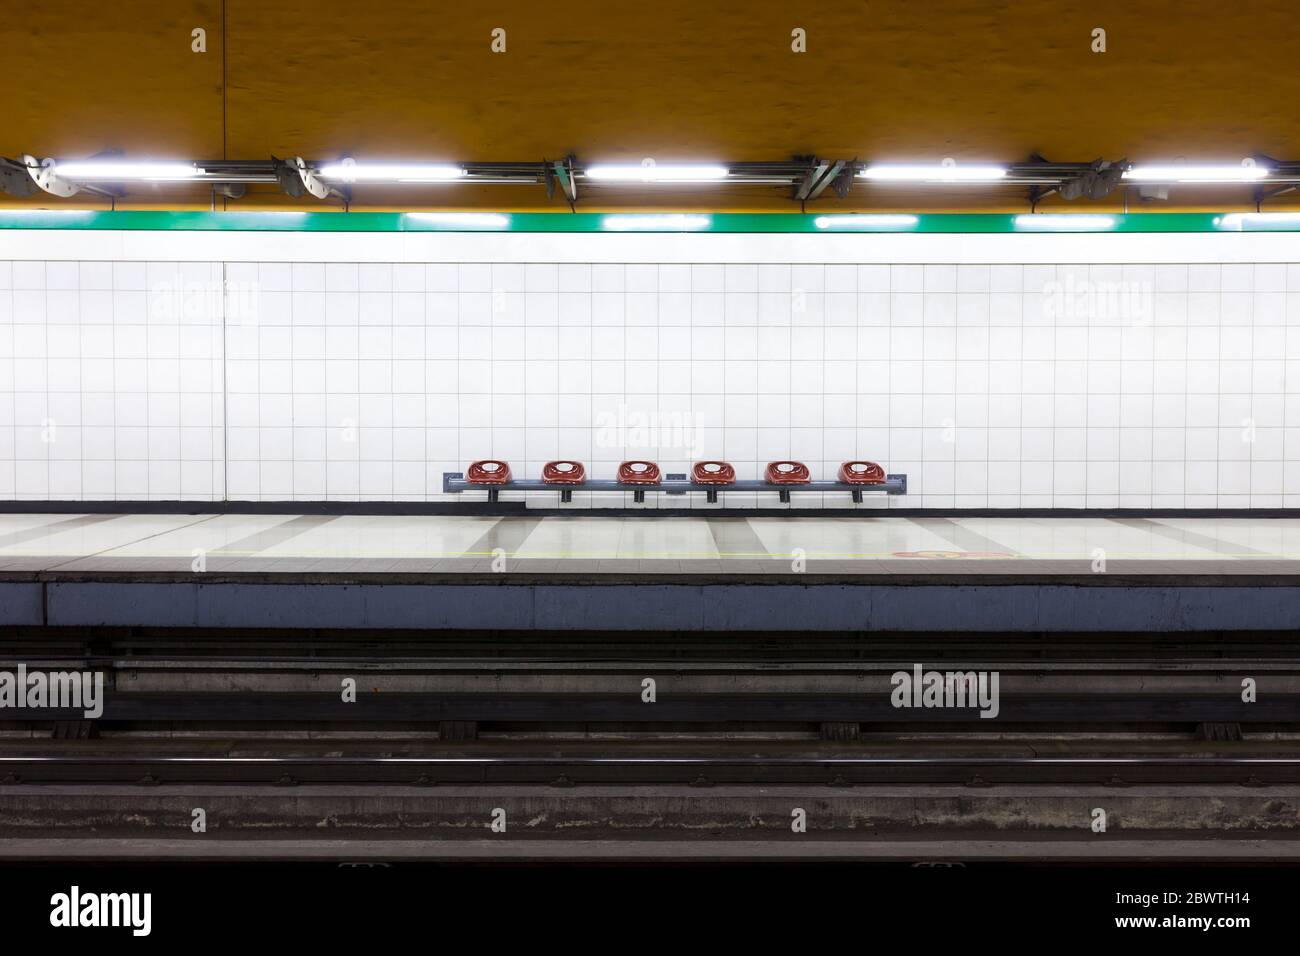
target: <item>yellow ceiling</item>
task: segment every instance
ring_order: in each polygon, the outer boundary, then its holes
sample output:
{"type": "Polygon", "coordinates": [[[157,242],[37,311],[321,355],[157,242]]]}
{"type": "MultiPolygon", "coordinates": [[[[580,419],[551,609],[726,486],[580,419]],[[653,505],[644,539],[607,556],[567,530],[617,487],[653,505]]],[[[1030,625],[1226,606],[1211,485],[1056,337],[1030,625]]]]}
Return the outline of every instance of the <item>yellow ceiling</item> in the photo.
{"type": "MultiPolygon", "coordinates": [[[[52,4],[14,4],[0,23],[0,55],[9,88],[0,129],[0,155],[82,156],[113,147],[134,156],[197,158],[278,156],[506,160],[558,159],[571,152],[587,160],[782,160],[796,153],[882,160],[1022,160],[1035,151],[1055,160],[1196,158],[1235,161],[1253,152],[1300,159],[1294,10],[1287,5],[1206,0],[1094,0],[1086,5],[1047,0],[885,0],[827,5],[768,0],[455,4],[430,0],[276,2],[263,0],[63,0],[52,4]],[[207,29],[207,53],[191,53],[191,29],[207,29]],[[1108,52],[1092,54],[1090,32],[1107,29],[1108,52]],[[793,28],[806,29],[808,53],[790,52],[793,28]],[[492,54],[490,32],[505,28],[508,52],[492,54]]],[[[434,187],[358,191],[355,206],[567,208],[538,187],[434,187]]],[[[1025,208],[1022,194],[1008,187],[914,192],[857,186],[847,201],[819,200],[818,208],[1025,208]]],[[[795,210],[781,189],[700,187],[655,195],[657,206],[795,210]]],[[[1234,188],[1198,194],[1183,191],[1152,208],[1244,208],[1247,191],[1234,188]]],[[[118,206],[207,204],[203,194],[139,186],[118,206]]],[[[584,196],[590,209],[645,205],[644,188],[584,196]]],[[[268,190],[231,204],[246,207],[296,203],[268,190]]]]}

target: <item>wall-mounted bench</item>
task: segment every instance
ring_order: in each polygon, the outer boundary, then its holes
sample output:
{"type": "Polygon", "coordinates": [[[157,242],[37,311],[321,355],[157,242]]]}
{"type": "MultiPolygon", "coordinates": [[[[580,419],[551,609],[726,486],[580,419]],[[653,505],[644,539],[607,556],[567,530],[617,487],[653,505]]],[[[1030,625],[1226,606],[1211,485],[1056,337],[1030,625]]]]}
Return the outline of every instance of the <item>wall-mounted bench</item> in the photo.
{"type": "Polygon", "coordinates": [[[508,463],[496,459],[472,462],[467,472],[443,472],[443,493],[457,494],[470,491],[485,491],[489,502],[498,502],[501,491],[558,492],[562,502],[571,502],[573,491],[633,492],[634,502],[643,503],[648,491],[680,496],[692,492],[704,492],[709,503],[717,503],[719,492],[778,493],[781,502],[790,502],[792,494],[807,492],[848,492],[855,503],[863,502],[865,493],[907,494],[906,474],[886,474],[880,466],[868,461],[843,462],[836,480],[814,480],[807,466],[793,460],[768,463],[764,479],[744,480],[736,478],[734,467],[723,461],[705,461],[694,464],[691,473],[663,474],[655,462],[636,460],[621,463],[614,479],[588,478],[585,467],[578,461],[547,462],[540,479],[515,479],[508,463]]]}

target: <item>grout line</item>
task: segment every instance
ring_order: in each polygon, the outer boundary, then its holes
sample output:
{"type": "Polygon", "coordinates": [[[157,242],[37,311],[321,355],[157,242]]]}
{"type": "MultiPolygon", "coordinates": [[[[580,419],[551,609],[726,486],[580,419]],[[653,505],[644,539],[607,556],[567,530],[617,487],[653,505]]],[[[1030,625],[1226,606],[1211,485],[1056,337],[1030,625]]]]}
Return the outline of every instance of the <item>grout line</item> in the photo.
{"type": "Polygon", "coordinates": [[[221,263],[222,275],[221,316],[220,314],[222,355],[220,363],[222,387],[222,500],[226,502],[230,501],[229,470],[229,437],[230,425],[229,402],[229,338],[227,317],[228,313],[227,301],[228,295],[227,262],[223,259],[221,263]]]}

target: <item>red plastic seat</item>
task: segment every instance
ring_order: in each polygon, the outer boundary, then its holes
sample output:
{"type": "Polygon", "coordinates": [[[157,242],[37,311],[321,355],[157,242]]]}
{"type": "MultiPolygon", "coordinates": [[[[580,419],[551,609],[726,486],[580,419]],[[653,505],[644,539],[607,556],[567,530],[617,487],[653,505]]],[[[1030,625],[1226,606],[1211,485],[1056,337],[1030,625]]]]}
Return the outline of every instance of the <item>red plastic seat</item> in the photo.
{"type": "Polygon", "coordinates": [[[795,461],[774,461],[766,465],[765,478],[769,484],[780,485],[808,484],[811,480],[809,469],[805,464],[795,461]]]}
{"type": "Polygon", "coordinates": [[[736,480],[736,473],[734,468],[731,464],[721,461],[702,461],[694,464],[692,471],[692,481],[697,484],[712,485],[727,485],[734,484],[736,480]]]}
{"type": "Polygon", "coordinates": [[[471,463],[466,474],[466,481],[472,484],[487,485],[502,485],[511,482],[512,478],[511,470],[507,462],[496,460],[480,460],[471,463]]]}
{"type": "Polygon", "coordinates": [[[584,465],[580,462],[568,460],[559,460],[546,463],[542,473],[542,481],[548,484],[569,485],[579,485],[585,482],[586,475],[584,465]]]}
{"type": "Polygon", "coordinates": [[[637,485],[653,485],[660,483],[660,470],[658,465],[652,462],[637,460],[621,462],[617,472],[617,479],[620,484],[637,485]]]}
{"type": "Polygon", "coordinates": [[[862,460],[863,461],[847,461],[842,464],[839,470],[838,479],[841,483],[863,485],[870,485],[883,484],[886,479],[885,473],[882,467],[874,462],[862,460]]]}

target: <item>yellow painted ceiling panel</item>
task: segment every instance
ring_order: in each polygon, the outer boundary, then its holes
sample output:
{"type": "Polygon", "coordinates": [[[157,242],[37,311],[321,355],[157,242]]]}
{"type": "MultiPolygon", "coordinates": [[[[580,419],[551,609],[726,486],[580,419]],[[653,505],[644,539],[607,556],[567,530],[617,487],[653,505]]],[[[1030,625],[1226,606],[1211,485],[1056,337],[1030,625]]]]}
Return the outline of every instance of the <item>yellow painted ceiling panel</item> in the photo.
{"type": "MultiPolygon", "coordinates": [[[[762,0],[455,4],[430,0],[267,2],[263,0],[65,0],[48,4],[16,4],[0,22],[0,57],[10,87],[0,128],[0,154],[82,156],[113,147],[138,156],[262,158],[268,156],[537,160],[575,153],[587,160],[761,160],[803,155],[886,160],[1024,160],[1033,150],[1055,160],[1200,158],[1234,161],[1254,152],[1300,159],[1295,103],[1300,102],[1294,10],[1288,4],[1101,0],[1087,4],[945,0],[809,4],[762,0]],[[791,30],[807,30],[807,54],[791,52],[791,30]],[[1107,53],[1091,53],[1091,30],[1107,30],[1107,53]],[[190,52],[193,28],[207,30],[207,53],[190,52]],[[491,30],[506,30],[506,53],[491,52],[491,30]]],[[[475,189],[358,190],[358,205],[564,208],[537,187],[475,189]]],[[[1024,208],[1013,189],[924,191],[857,187],[847,202],[820,201],[817,208],[1024,208]]],[[[656,194],[658,206],[770,209],[793,208],[782,190],[703,188],[656,194]]],[[[1240,205],[1249,198],[1242,189],[1178,194],[1160,209],[1240,205]]],[[[192,189],[139,187],[120,205],[205,203],[192,189]]],[[[600,193],[602,208],[644,203],[642,190],[600,193]]],[[[288,202],[267,189],[241,203],[288,202]]]]}

